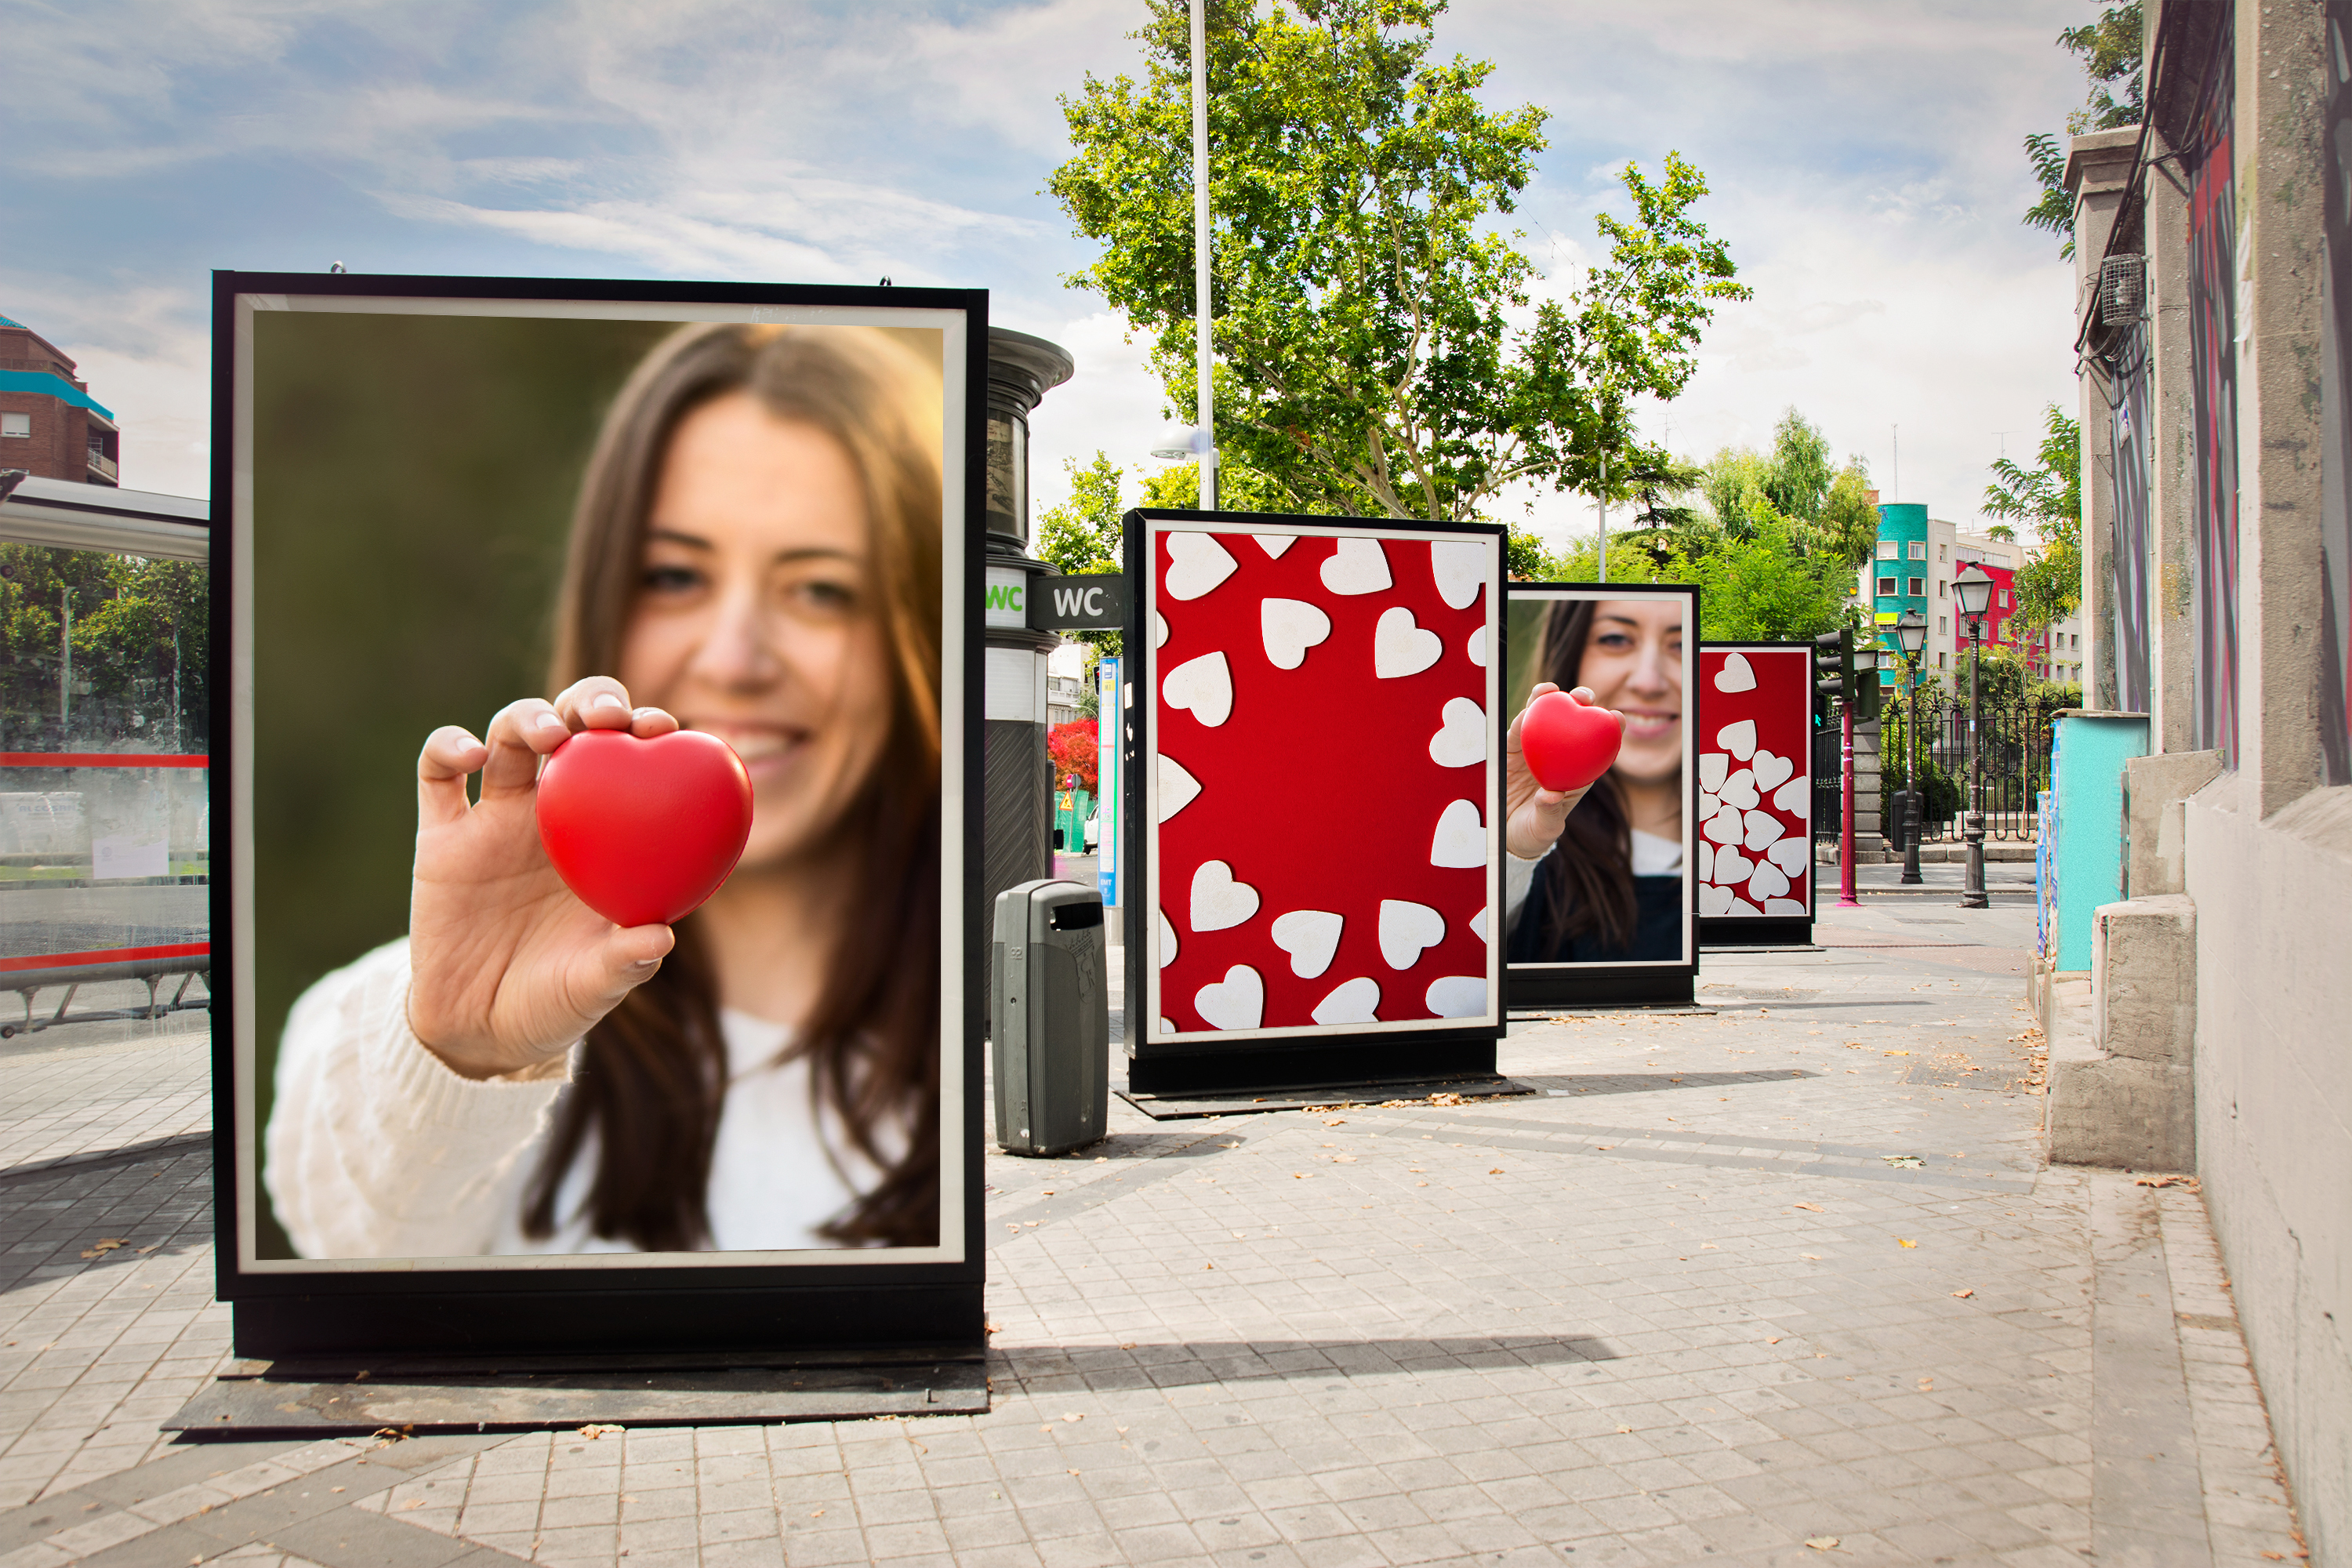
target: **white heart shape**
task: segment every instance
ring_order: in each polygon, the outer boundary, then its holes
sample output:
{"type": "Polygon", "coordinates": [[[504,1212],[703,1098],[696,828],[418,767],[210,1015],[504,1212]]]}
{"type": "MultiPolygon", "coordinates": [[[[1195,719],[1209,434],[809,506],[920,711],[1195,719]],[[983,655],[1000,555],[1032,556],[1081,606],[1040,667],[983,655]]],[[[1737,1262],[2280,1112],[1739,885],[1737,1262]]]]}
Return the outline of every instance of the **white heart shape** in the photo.
{"type": "Polygon", "coordinates": [[[1479,938],[1482,942],[1490,942],[1489,931],[1489,910],[1483,906],[1477,913],[1467,922],[1469,930],[1479,938]]]}
{"type": "Polygon", "coordinates": [[[1776,789],[1793,773],[1795,765],[1791,759],[1777,755],[1760,748],[1754,755],[1751,768],[1759,792],[1767,792],[1776,789]]]}
{"type": "Polygon", "coordinates": [[[1700,913],[1704,916],[1718,916],[1728,913],[1734,897],[1728,889],[1712,885],[1703,885],[1698,889],[1700,913]]]}
{"type": "Polygon", "coordinates": [[[1450,608],[1465,609],[1475,601],[1486,579],[1489,547],[1477,542],[1432,542],[1431,550],[1433,574],[1440,596],[1450,608]]]}
{"type": "Polygon", "coordinates": [[[1169,636],[1169,628],[1164,616],[1155,611],[1155,621],[1156,625],[1154,648],[1164,647],[1169,636]]]}
{"type": "Polygon", "coordinates": [[[1751,769],[1743,768],[1732,773],[1725,782],[1718,795],[1724,805],[1744,810],[1755,808],[1760,801],[1751,769]]]}
{"type": "Polygon", "coordinates": [[[1158,758],[1158,821],[1164,823],[1181,811],[1202,793],[1200,782],[1171,757],[1163,752],[1158,758]]]}
{"type": "Polygon", "coordinates": [[[1190,711],[1204,726],[1216,727],[1224,723],[1233,710],[1234,691],[1230,669],[1223,651],[1202,655],[1175,667],[1162,679],[1161,696],[1164,704],[1172,709],[1190,711]]]}
{"type": "Polygon", "coordinates": [[[1311,1010],[1310,1017],[1318,1024],[1328,1026],[1378,1021],[1375,1013],[1381,995],[1379,984],[1370,977],[1359,977],[1346,982],[1328,994],[1311,1010]]]}
{"type": "Polygon", "coordinates": [[[1699,879],[1703,882],[1713,881],[1713,862],[1716,846],[1702,837],[1697,843],[1699,872],[1699,879]]]}
{"type": "Polygon", "coordinates": [[[1172,1021],[1163,1017],[1157,1020],[1157,1033],[1165,1036],[1173,1036],[1180,1033],[1172,1021]]]}
{"type": "Polygon", "coordinates": [[[1435,664],[1443,652],[1442,641],[1434,632],[1417,627],[1411,610],[1399,605],[1384,610],[1376,625],[1373,653],[1376,678],[1395,679],[1420,673],[1435,664]]]}
{"type": "Polygon", "coordinates": [[[1392,579],[1380,542],[1358,537],[1336,540],[1334,552],[1320,567],[1320,579],[1330,592],[1342,595],[1358,595],[1382,591],[1392,585],[1392,579]]]}
{"type": "Polygon", "coordinates": [[[1383,899],[1380,904],[1378,936],[1383,959],[1393,970],[1408,970],[1417,963],[1423,950],[1442,941],[1446,928],[1443,916],[1431,907],[1415,902],[1383,899]]]}
{"type": "Polygon", "coordinates": [[[1752,666],[1740,652],[1733,652],[1727,655],[1722,667],[1714,678],[1715,688],[1720,692],[1729,694],[1749,691],[1756,688],[1757,682],[1752,666]]]}
{"type": "Polygon", "coordinates": [[[1445,976],[1433,982],[1427,989],[1424,999],[1427,1009],[1436,1016],[1451,1018],[1480,1016],[1487,1011],[1487,982],[1484,976],[1445,976]]]}
{"type": "Polygon", "coordinates": [[[1332,961],[1345,924],[1342,915],[1318,910],[1293,910],[1275,919],[1270,929],[1275,945],[1290,954],[1292,973],[1300,978],[1315,978],[1324,973],[1332,961]]]}
{"type": "Polygon", "coordinates": [[[1747,918],[1760,916],[1763,911],[1756,906],[1734,895],[1730,898],[1727,908],[1724,912],[1732,916],[1747,918]]]}
{"type": "Polygon", "coordinates": [[[1435,867],[1452,868],[1485,867],[1488,860],[1487,833],[1475,803],[1459,798],[1448,805],[1441,815],[1433,837],[1429,862],[1435,867]]]}
{"type": "Polygon", "coordinates": [[[1757,863],[1739,854],[1736,848],[1727,847],[1718,850],[1714,858],[1714,880],[1720,885],[1734,886],[1744,882],[1752,876],[1757,863]]]}
{"type": "Polygon", "coordinates": [[[1236,964],[1228,969],[1223,981],[1202,987],[1194,995],[1195,1009],[1204,1022],[1220,1030],[1257,1028],[1263,1016],[1264,988],[1260,975],[1248,966],[1236,964]]]}
{"type": "Polygon", "coordinates": [[[1297,542],[1299,536],[1286,534],[1258,534],[1252,537],[1270,558],[1278,559],[1297,542]]]}
{"type": "Polygon", "coordinates": [[[1261,601],[1261,636],[1266,658],[1277,669],[1296,669],[1303,664],[1307,649],[1328,640],[1332,626],[1326,613],[1311,603],[1292,599],[1270,597],[1261,601]]]}
{"type": "Polygon", "coordinates": [[[1484,669],[1488,664],[1489,628],[1482,626],[1472,633],[1465,643],[1465,656],[1473,665],[1484,669]]]}
{"type": "Polygon", "coordinates": [[[1760,906],[1769,900],[1785,895],[1790,888],[1790,879],[1777,867],[1766,861],[1758,865],[1748,885],[1749,898],[1760,906]]]}
{"type": "Polygon", "coordinates": [[[1801,875],[1811,853],[1810,837],[1801,835],[1783,837],[1772,845],[1768,852],[1768,858],[1792,879],[1801,875]]]}
{"type": "Polygon", "coordinates": [[[1728,773],[1730,760],[1727,754],[1720,752],[1706,752],[1699,754],[1698,763],[1699,778],[1703,787],[1707,790],[1719,790],[1728,773]]]}
{"type": "Polygon", "coordinates": [[[1753,753],[1756,743],[1756,727],[1752,720],[1739,721],[1724,727],[1717,732],[1717,741],[1718,746],[1741,762],[1747,762],[1753,753]]]}
{"type": "Polygon", "coordinates": [[[1157,910],[1158,926],[1158,948],[1156,967],[1164,968],[1178,956],[1179,945],[1176,931],[1162,910],[1157,910]]]}
{"type": "Polygon", "coordinates": [[[1245,922],[1256,913],[1261,901],[1255,888],[1234,879],[1229,865],[1221,860],[1206,861],[1196,869],[1191,887],[1190,926],[1196,934],[1234,928],[1245,922]]]}
{"type": "Polygon", "coordinates": [[[1711,819],[1722,805],[1719,795],[1711,790],[1702,789],[1700,795],[1699,817],[1703,821],[1711,819]]]}
{"type": "Polygon", "coordinates": [[[1478,703],[1464,697],[1448,700],[1442,710],[1442,728],[1429,740],[1429,755],[1439,766],[1451,768],[1474,765],[1486,760],[1489,740],[1485,712],[1478,703]]]}
{"type": "Polygon", "coordinates": [[[1720,845],[1727,846],[1736,845],[1744,832],[1744,824],[1740,814],[1737,808],[1726,806],[1708,818],[1702,830],[1704,836],[1720,845]]]}
{"type": "Polygon", "coordinates": [[[1773,797],[1773,805],[1783,813],[1805,821],[1810,818],[1811,797],[1810,780],[1801,777],[1793,779],[1781,786],[1773,797]]]}
{"type": "Polygon", "coordinates": [[[1764,912],[1768,915],[1803,917],[1809,913],[1807,906],[1802,900],[1782,898],[1769,900],[1766,904],[1764,912]]]}
{"type": "Polygon", "coordinates": [[[1237,569],[1237,562],[1212,536],[1201,532],[1179,531],[1166,535],[1170,561],[1165,580],[1165,591],[1171,598],[1181,601],[1195,600],[1210,593],[1237,569]]]}
{"type": "Polygon", "coordinates": [[[1768,812],[1750,810],[1745,814],[1744,847],[1750,851],[1761,851],[1784,837],[1784,830],[1778,818],[1768,812]]]}

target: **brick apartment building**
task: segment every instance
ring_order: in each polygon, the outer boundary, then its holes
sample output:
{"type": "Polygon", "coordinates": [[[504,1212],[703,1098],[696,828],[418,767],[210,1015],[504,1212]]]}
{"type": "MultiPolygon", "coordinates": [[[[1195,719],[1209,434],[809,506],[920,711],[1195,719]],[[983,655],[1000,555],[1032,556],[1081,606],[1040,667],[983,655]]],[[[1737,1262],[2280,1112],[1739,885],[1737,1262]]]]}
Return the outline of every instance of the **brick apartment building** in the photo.
{"type": "Polygon", "coordinates": [[[75,376],[75,363],[26,326],[0,315],[0,469],[21,468],[36,478],[118,487],[120,431],[110,411],[91,398],[86,384],[75,376]]]}

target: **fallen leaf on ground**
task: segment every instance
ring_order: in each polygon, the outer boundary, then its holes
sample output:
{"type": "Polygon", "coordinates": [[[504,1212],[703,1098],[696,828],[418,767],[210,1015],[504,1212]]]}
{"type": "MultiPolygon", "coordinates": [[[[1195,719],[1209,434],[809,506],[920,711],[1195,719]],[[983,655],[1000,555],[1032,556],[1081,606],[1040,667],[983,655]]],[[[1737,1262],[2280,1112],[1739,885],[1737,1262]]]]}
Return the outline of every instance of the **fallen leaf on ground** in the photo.
{"type": "Polygon", "coordinates": [[[1919,1245],[1915,1240],[1897,1238],[1898,1247],[1905,1248],[1915,1248],[1919,1245]]]}
{"type": "Polygon", "coordinates": [[[1806,1260],[1822,1260],[1822,1255],[1801,1254],[1801,1258],[1806,1260]]]}
{"type": "Polygon", "coordinates": [[[1628,1426],[1620,1425],[1616,1429],[1619,1434],[1630,1434],[1633,1429],[1628,1426]]]}
{"type": "Polygon", "coordinates": [[[1502,1174],[1507,1173],[1500,1167],[1492,1169],[1486,1173],[1491,1174],[1502,1174]]]}
{"type": "Polygon", "coordinates": [[[1916,1385],[1919,1391],[1925,1393],[1933,1392],[1935,1388],[1934,1378],[1923,1376],[1917,1380],[1916,1385]]]}
{"type": "Polygon", "coordinates": [[[1952,1296],[1958,1299],[1971,1299],[1974,1293],[1972,1289],[1964,1289],[1950,1292],[1952,1296]]]}
{"type": "Polygon", "coordinates": [[[1826,1212],[1822,1206],[1814,1204],[1800,1202],[1792,1205],[1793,1207],[1817,1213],[1826,1212]]]}
{"type": "Polygon", "coordinates": [[[1082,1420],[1086,1417],[1083,1413],[1065,1413],[1062,1418],[1065,1422],[1075,1423],[1082,1420]]]}
{"type": "Polygon", "coordinates": [[[2193,1176],[2178,1174],[2142,1176],[2136,1178],[2136,1184],[2155,1188],[2179,1186],[2194,1189],[2198,1187],[2198,1180],[2193,1176]]]}
{"type": "Polygon", "coordinates": [[[1132,1350],[1137,1348],[1136,1342],[1123,1342],[1118,1347],[1123,1350],[1132,1350]]]}
{"type": "Polygon", "coordinates": [[[1892,1167],[1909,1169],[1924,1168],[1924,1161],[1916,1154],[1882,1155],[1882,1160],[1892,1167]]]}
{"type": "Polygon", "coordinates": [[[1819,1551],[1829,1551],[1836,1548],[1839,1544],[1840,1538],[1832,1536],[1807,1538],[1804,1543],[1807,1547],[1819,1551]]]}
{"type": "Polygon", "coordinates": [[[1776,1344],[1781,1342],[1781,1336],[1775,1336],[1768,1339],[1768,1344],[1776,1344]]]}

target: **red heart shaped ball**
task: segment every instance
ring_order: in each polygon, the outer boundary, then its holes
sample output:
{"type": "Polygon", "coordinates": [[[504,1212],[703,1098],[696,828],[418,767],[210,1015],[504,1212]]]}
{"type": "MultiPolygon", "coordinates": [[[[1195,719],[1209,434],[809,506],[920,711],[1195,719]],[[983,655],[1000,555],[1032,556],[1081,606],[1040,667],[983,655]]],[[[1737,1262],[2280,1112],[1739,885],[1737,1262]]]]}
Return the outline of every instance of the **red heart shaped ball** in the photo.
{"type": "Polygon", "coordinates": [[[676,922],[705,901],[730,875],[745,847],[752,818],[752,789],[743,763],[723,740],[685,730],[646,740],[616,730],[588,730],[571,736],[547,759],[536,790],[536,818],[543,847],[562,881],[590,908],[622,927],[676,922]]]}
{"type": "Polygon", "coordinates": [[[1538,783],[1549,791],[1564,792],[1583,788],[1598,779],[1614,763],[1622,744],[1623,731],[1616,715],[1608,710],[1578,702],[1566,692],[1555,690],[1534,698],[1524,712],[1519,729],[1523,757],[1538,783]]]}

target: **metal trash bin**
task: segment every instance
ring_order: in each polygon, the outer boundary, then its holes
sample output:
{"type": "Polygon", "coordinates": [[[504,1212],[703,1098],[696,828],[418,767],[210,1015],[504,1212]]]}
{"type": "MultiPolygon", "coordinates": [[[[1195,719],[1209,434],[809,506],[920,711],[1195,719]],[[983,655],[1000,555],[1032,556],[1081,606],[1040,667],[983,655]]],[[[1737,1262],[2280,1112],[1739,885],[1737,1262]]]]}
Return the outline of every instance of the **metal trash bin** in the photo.
{"type": "Polygon", "coordinates": [[[1040,879],[1010,888],[996,898],[991,978],[991,1036],[997,1140],[1010,1154],[1053,1156],[1094,1142],[1105,1135],[1108,1110],[1108,1012],[1103,909],[1098,889],[1066,880],[1040,879]]]}

